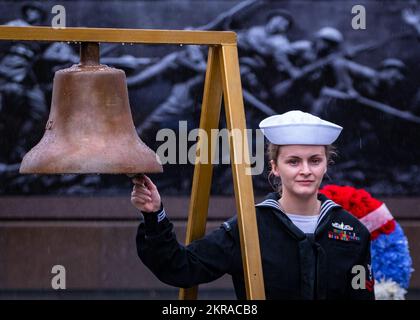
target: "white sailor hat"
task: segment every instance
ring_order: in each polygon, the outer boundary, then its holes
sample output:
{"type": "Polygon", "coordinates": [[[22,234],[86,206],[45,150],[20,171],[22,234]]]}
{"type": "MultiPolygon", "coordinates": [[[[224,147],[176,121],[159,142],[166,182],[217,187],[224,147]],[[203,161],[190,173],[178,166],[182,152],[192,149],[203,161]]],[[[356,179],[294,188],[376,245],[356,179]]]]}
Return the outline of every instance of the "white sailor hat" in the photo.
{"type": "Polygon", "coordinates": [[[259,126],[265,136],[271,143],[279,145],[293,145],[297,144],[306,145],[330,145],[338,138],[343,128],[340,126],[322,119],[311,114],[296,110],[293,110],[280,115],[271,116],[261,121],[259,126]]]}

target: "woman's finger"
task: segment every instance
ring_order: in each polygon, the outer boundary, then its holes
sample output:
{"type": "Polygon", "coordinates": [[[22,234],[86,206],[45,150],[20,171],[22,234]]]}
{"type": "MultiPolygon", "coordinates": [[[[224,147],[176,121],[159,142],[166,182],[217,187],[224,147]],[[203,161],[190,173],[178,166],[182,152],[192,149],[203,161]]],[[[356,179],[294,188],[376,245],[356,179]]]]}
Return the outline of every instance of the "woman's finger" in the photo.
{"type": "Polygon", "coordinates": [[[152,200],[150,196],[145,195],[141,195],[135,194],[137,195],[132,196],[132,198],[144,200],[144,201],[149,202],[152,200]]]}
{"type": "Polygon", "coordinates": [[[138,191],[134,191],[132,194],[132,195],[137,196],[150,197],[152,196],[150,192],[144,192],[138,191]]]}
{"type": "Polygon", "coordinates": [[[150,204],[150,200],[149,200],[142,198],[136,197],[132,197],[131,200],[133,202],[139,204],[145,205],[150,204]]]}
{"type": "Polygon", "coordinates": [[[133,189],[133,191],[144,193],[151,194],[151,191],[144,186],[135,185],[133,189]]]}
{"type": "Polygon", "coordinates": [[[136,198],[132,198],[131,201],[138,204],[145,204],[145,201],[142,199],[136,198]]]}
{"type": "Polygon", "coordinates": [[[145,183],[146,187],[148,187],[150,189],[156,189],[156,187],[152,181],[148,176],[144,175],[143,176],[145,183]]]}

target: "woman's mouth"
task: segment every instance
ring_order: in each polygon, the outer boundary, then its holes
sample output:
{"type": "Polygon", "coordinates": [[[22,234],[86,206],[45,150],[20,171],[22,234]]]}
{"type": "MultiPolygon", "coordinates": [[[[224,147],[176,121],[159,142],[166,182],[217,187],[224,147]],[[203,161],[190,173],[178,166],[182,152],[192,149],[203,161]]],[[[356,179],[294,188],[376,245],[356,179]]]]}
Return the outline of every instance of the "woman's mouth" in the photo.
{"type": "Polygon", "coordinates": [[[300,180],[302,181],[298,181],[296,182],[302,185],[309,185],[313,183],[315,181],[309,180],[300,180]]]}

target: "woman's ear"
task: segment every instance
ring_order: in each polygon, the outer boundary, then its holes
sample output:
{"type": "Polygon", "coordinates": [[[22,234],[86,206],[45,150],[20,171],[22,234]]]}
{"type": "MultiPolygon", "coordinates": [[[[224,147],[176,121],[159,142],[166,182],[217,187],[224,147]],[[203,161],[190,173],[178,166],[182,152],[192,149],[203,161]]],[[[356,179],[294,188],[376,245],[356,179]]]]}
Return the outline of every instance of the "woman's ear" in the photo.
{"type": "Polygon", "coordinates": [[[274,161],[272,160],[270,160],[271,173],[275,176],[277,176],[278,178],[279,174],[277,170],[277,167],[274,161]]]}

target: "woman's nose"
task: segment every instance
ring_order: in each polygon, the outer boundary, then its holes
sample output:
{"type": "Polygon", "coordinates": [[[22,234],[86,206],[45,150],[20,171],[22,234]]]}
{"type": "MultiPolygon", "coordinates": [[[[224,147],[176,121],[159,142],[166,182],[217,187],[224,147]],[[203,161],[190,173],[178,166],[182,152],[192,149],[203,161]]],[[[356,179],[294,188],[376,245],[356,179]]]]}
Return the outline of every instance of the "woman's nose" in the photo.
{"type": "Polygon", "coordinates": [[[302,174],[307,175],[311,173],[310,168],[307,162],[302,162],[301,171],[302,174]]]}

